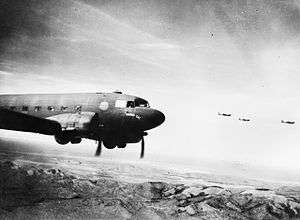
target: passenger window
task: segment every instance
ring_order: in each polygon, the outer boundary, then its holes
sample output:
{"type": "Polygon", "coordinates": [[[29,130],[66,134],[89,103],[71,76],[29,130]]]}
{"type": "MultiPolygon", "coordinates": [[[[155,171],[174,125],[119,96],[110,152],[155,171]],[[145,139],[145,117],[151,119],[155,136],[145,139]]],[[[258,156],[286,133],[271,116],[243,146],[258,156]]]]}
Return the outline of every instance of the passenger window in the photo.
{"type": "Polygon", "coordinates": [[[64,106],[61,106],[61,111],[64,111],[62,112],[67,111],[68,107],[64,106]]]}
{"type": "Polygon", "coordinates": [[[56,109],[52,106],[48,106],[47,110],[48,108],[48,111],[54,111],[56,109]]]}
{"type": "Polygon", "coordinates": [[[130,108],[134,108],[134,102],[132,101],[128,101],[127,103],[127,107],[130,108]]]}
{"type": "Polygon", "coordinates": [[[81,112],[82,106],[76,106],[75,108],[75,112],[81,112]]]}
{"type": "Polygon", "coordinates": [[[120,108],[125,108],[126,106],[126,100],[116,100],[115,105],[115,107],[120,108]]]}
{"type": "Polygon", "coordinates": [[[41,106],[35,106],[34,109],[35,112],[37,112],[41,110],[41,106]]]}
{"type": "Polygon", "coordinates": [[[16,106],[11,106],[10,105],[9,110],[14,111],[17,109],[16,106]]]}
{"type": "Polygon", "coordinates": [[[22,106],[22,111],[28,111],[28,106],[22,106]]]}

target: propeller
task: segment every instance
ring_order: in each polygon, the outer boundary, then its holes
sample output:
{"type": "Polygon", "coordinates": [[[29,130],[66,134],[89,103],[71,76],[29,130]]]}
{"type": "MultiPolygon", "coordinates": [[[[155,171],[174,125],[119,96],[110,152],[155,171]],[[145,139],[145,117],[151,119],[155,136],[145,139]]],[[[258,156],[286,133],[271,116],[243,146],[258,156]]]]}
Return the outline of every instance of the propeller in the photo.
{"type": "Polygon", "coordinates": [[[141,146],[141,151],[140,158],[142,159],[144,156],[145,146],[144,137],[142,137],[141,146]]]}
{"type": "Polygon", "coordinates": [[[95,156],[100,156],[101,155],[102,145],[102,141],[100,140],[99,139],[97,149],[95,153],[95,156]]]}

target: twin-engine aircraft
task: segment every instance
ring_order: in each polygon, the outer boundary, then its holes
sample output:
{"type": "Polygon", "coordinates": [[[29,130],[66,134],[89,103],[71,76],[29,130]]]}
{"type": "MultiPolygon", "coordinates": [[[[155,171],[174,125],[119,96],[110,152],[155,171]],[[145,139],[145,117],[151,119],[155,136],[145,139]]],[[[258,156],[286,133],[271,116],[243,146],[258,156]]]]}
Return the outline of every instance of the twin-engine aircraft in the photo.
{"type": "Polygon", "coordinates": [[[230,117],[231,115],[232,114],[222,113],[218,112],[218,115],[221,116],[230,117]]]}
{"type": "Polygon", "coordinates": [[[245,122],[249,122],[251,120],[247,118],[239,118],[238,120],[245,122]]]}
{"type": "Polygon", "coordinates": [[[38,133],[46,135],[53,135],[58,143],[62,145],[70,143],[75,144],[79,144],[83,138],[95,140],[99,143],[95,155],[98,156],[101,154],[102,144],[108,149],[119,148],[125,148],[128,143],[136,143],[141,141],[141,152],[140,157],[144,158],[144,138],[147,134],[147,131],[160,125],[164,122],[165,118],[164,114],[157,110],[150,108],[148,101],[139,97],[123,94],[119,92],[111,93],[90,93],[56,94],[38,94],[0,95],[0,129],[4,129],[38,133]]]}
{"type": "Polygon", "coordinates": [[[287,121],[281,120],[281,123],[290,124],[295,124],[295,121],[287,121]]]}

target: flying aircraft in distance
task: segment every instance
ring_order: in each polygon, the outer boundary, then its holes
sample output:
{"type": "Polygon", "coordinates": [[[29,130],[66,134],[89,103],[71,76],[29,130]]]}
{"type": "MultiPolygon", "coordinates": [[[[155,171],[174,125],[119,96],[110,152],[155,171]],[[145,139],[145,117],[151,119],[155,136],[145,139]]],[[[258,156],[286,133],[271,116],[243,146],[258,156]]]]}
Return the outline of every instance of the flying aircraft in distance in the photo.
{"type": "Polygon", "coordinates": [[[247,122],[251,120],[250,119],[244,118],[239,118],[240,122],[241,121],[247,122]]]}
{"type": "Polygon", "coordinates": [[[232,115],[230,114],[224,113],[220,113],[218,112],[219,117],[220,116],[224,116],[229,117],[232,115]]]}
{"type": "Polygon", "coordinates": [[[125,148],[128,143],[136,143],[141,142],[141,150],[140,157],[143,158],[145,146],[144,138],[147,134],[147,131],[160,125],[165,121],[165,117],[163,113],[150,107],[148,101],[137,96],[127,95],[117,91],[112,93],[81,93],[59,94],[22,94],[0,95],[0,129],[14,130],[18,131],[38,133],[46,135],[53,135],[57,143],[64,145],[70,143],[75,144],[79,144],[83,138],[97,140],[98,146],[95,155],[98,156],[101,154],[102,144],[108,149],[119,148],[125,148]]]}
{"type": "Polygon", "coordinates": [[[281,120],[281,123],[291,124],[295,124],[295,121],[287,121],[281,120]]]}

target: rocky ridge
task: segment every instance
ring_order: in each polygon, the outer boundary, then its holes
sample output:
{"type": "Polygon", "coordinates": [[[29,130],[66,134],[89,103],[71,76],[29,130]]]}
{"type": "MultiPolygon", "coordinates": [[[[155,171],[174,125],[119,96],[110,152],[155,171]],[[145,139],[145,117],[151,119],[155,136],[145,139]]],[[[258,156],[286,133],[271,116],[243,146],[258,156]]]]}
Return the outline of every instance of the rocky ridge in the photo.
{"type": "Polygon", "coordinates": [[[300,218],[300,189],[296,187],[283,187],[275,189],[244,187],[223,187],[216,185],[202,184],[190,186],[182,184],[173,184],[162,182],[131,183],[120,181],[113,177],[92,175],[84,177],[74,175],[56,168],[47,169],[29,164],[22,166],[10,161],[0,162],[0,219],[23,218],[37,219],[44,218],[67,218],[71,219],[82,218],[117,219],[245,219],[281,219],[300,218]]]}

